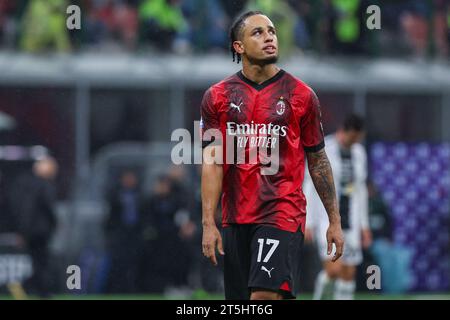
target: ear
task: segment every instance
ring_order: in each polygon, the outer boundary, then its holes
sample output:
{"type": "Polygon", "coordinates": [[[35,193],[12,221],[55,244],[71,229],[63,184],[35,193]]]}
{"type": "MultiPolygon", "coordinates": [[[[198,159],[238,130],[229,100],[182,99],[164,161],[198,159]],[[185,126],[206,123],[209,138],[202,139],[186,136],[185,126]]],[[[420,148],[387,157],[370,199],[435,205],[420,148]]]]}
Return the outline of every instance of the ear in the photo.
{"type": "Polygon", "coordinates": [[[234,41],[233,43],[233,47],[238,54],[243,54],[244,52],[244,47],[242,41],[234,41]]]}

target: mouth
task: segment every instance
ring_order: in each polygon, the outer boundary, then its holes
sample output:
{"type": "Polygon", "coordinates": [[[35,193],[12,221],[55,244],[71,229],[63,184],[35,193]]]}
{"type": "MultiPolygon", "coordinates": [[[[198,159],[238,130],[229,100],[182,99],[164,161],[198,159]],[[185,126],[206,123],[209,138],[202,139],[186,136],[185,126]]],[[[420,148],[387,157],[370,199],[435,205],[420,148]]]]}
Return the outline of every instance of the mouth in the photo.
{"type": "Polygon", "coordinates": [[[276,47],[272,45],[268,45],[264,47],[263,46],[263,51],[265,51],[267,53],[272,54],[276,53],[276,47]]]}

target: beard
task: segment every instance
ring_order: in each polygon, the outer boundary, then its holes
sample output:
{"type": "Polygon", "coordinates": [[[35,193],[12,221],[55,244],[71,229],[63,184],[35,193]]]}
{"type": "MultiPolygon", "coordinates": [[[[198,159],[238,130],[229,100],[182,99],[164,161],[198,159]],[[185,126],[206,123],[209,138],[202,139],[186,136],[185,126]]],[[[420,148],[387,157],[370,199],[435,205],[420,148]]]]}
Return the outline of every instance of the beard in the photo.
{"type": "Polygon", "coordinates": [[[262,66],[273,64],[275,64],[278,60],[278,55],[274,56],[261,59],[257,59],[249,57],[248,58],[251,64],[262,66]]]}

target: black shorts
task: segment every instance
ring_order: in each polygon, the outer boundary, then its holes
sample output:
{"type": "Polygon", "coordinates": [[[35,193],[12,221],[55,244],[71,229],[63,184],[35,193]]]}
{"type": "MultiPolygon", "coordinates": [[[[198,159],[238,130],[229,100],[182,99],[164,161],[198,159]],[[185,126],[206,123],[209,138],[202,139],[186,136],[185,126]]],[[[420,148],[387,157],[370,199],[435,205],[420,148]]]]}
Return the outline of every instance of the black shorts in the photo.
{"type": "Polygon", "coordinates": [[[243,224],[236,224],[223,228],[224,258],[224,276],[225,298],[235,300],[248,300],[253,289],[262,289],[281,293],[284,299],[293,299],[297,295],[300,264],[300,255],[304,237],[302,231],[292,232],[284,231],[267,225],[243,224]]]}

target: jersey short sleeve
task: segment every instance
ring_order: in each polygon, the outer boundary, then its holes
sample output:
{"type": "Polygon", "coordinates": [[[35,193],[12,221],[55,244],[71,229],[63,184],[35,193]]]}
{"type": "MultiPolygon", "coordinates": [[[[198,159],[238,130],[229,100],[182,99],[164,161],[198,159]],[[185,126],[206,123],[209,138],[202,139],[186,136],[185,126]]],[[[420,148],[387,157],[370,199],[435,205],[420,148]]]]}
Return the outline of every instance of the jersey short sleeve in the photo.
{"type": "Polygon", "coordinates": [[[305,112],[300,120],[300,123],[302,135],[302,143],[303,147],[306,152],[316,152],[320,150],[325,147],[323,129],[321,119],[321,113],[319,100],[317,96],[314,91],[310,88],[309,98],[307,101],[306,108],[305,112]]]}
{"type": "Polygon", "coordinates": [[[216,129],[220,130],[220,125],[218,113],[216,108],[214,104],[212,88],[210,88],[204,93],[201,105],[201,111],[200,109],[201,117],[200,123],[202,142],[202,146],[203,148],[212,143],[215,139],[211,139],[211,141],[207,141],[203,140],[203,135],[207,130],[212,129],[216,129]]]}

